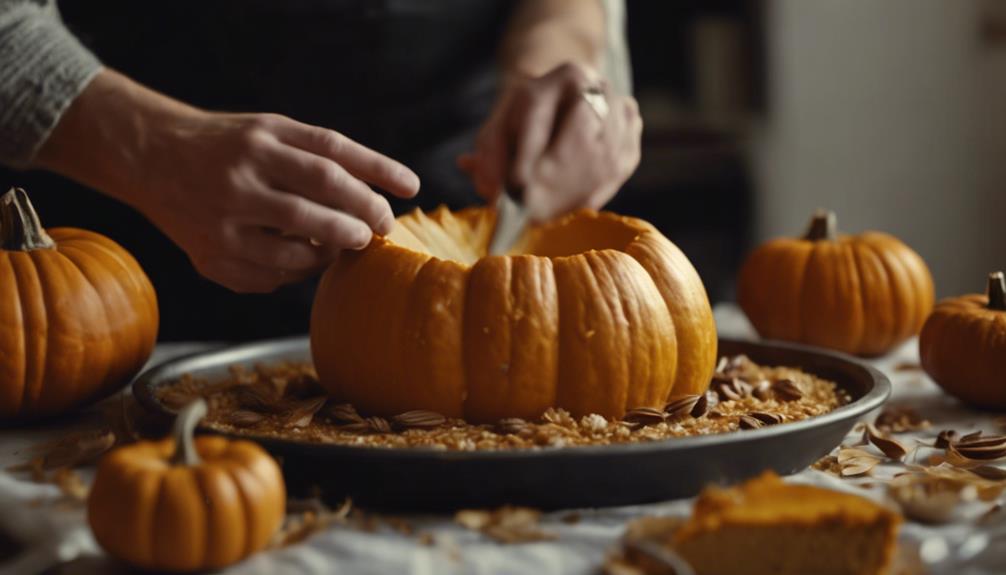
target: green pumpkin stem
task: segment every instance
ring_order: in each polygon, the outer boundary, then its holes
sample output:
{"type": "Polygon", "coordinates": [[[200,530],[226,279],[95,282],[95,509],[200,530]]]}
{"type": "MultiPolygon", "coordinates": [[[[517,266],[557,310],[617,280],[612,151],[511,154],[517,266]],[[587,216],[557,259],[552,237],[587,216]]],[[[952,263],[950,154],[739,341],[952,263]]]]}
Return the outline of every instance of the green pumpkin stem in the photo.
{"type": "Polygon", "coordinates": [[[988,308],[992,310],[1002,311],[1006,311],[1006,277],[1002,271],[990,273],[988,279],[988,308]]]}
{"type": "Polygon", "coordinates": [[[176,450],[171,460],[171,465],[180,465],[193,466],[201,464],[201,460],[195,448],[193,438],[195,428],[201,419],[207,414],[208,408],[206,401],[200,398],[194,401],[181,410],[177,416],[172,431],[172,435],[175,441],[176,450]]]}
{"type": "Polygon", "coordinates": [[[835,213],[829,210],[820,209],[816,211],[804,236],[804,240],[815,241],[834,241],[838,239],[837,222],[837,217],[835,213]]]}
{"type": "Polygon", "coordinates": [[[31,203],[26,192],[21,188],[12,188],[0,198],[0,249],[11,251],[29,251],[39,249],[51,249],[55,247],[55,243],[46,232],[42,226],[38,216],[31,203]]]}

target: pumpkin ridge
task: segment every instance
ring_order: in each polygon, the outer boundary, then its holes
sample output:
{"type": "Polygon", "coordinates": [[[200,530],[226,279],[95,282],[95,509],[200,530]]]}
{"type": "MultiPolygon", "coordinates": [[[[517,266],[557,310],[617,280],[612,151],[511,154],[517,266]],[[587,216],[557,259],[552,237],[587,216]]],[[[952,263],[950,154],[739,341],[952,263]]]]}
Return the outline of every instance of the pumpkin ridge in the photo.
{"type": "Polygon", "coordinates": [[[40,405],[42,405],[43,385],[49,370],[49,350],[51,346],[54,328],[49,321],[50,314],[49,299],[51,292],[49,288],[50,282],[43,279],[43,275],[33,255],[40,252],[25,252],[24,257],[29,268],[34,271],[40,290],[39,304],[41,324],[45,326],[45,336],[39,340],[42,344],[40,349],[35,349],[35,356],[44,358],[41,362],[35,361],[39,366],[39,371],[36,375],[35,386],[27,388],[27,397],[28,401],[22,404],[23,413],[34,413],[38,411],[40,405]]]}
{"type": "Polygon", "coordinates": [[[807,331],[803,320],[808,292],[805,287],[808,283],[808,278],[811,272],[811,264],[818,249],[817,242],[812,242],[812,248],[808,250],[801,275],[800,281],[796,291],[799,295],[799,300],[797,303],[797,317],[800,318],[797,322],[798,329],[797,332],[797,341],[807,341],[807,331]]]}
{"type": "Polygon", "coordinates": [[[150,554],[143,568],[150,568],[157,564],[163,564],[164,562],[158,553],[157,539],[155,536],[157,532],[156,526],[162,523],[161,516],[166,498],[164,493],[167,473],[157,475],[158,484],[151,501],[156,502],[154,512],[149,515],[151,524],[143,529],[147,536],[147,548],[150,554]]]}
{"type": "MultiPolygon", "coordinates": [[[[89,247],[99,249],[118,265],[116,276],[120,282],[127,278],[129,282],[129,291],[142,294],[150,309],[150,318],[154,319],[153,325],[157,325],[159,321],[159,309],[155,292],[148,277],[137,275],[132,269],[142,269],[137,260],[122,247],[110,239],[89,231],[75,228],[55,228],[49,232],[57,241],[57,251],[66,247],[73,247],[82,251],[86,251],[75,244],[86,243],[89,247]],[[60,241],[59,237],[65,234],[71,234],[64,240],[60,241]]],[[[144,362],[150,354],[145,352],[142,358],[144,362]]]]}
{"type": "Polygon", "coordinates": [[[612,256],[609,252],[617,252],[617,250],[601,250],[587,259],[588,265],[598,285],[598,290],[604,297],[615,332],[620,332],[624,330],[629,352],[625,354],[619,367],[624,372],[626,385],[620,391],[621,398],[618,402],[621,406],[621,411],[625,412],[630,408],[627,404],[629,395],[628,386],[632,380],[635,354],[633,334],[624,304],[624,294],[618,289],[620,284],[616,281],[611,269],[617,261],[617,256],[612,256]],[[613,294],[601,289],[602,281],[596,279],[602,275],[610,285],[614,286],[613,294]],[[612,302],[612,297],[617,301],[612,302]]]}
{"type": "MultiPolygon", "coordinates": [[[[858,305],[860,316],[858,331],[853,333],[854,337],[850,338],[854,343],[850,350],[861,349],[867,337],[867,322],[866,293],[867,289],[859,266],[859,262],[852,242],[843,238],[841,245],[842,254],[847,268],[848,279],[855,282],[857,289],[847,291],[847,293],[856,292],[853,296],[858,295],[858,305]]],[[[857,305],[851,305],[850,309],[855,309],[857,305]]],[[[855,329],[855,323],[851,327],[855,329]]]]}
{"type": "Polygon", "coordinates": [[[18,334],[22,341],[22,358],[20,384],[20,399],[9,415],[15,416],[23,409],[28,389],[28,379],[29,359],[31,358],[30,345],[31,338],[27,337],[23,328],[27,316],[24,299],[21,293],[21,278],[18,273],[17,268],[11,255],[0,252],[2,259],[8,263],[13,279],[11,292],[17,300],[16,306],[20,311],[22,329],[14,329],[13,332],[18,334]]]}
{"type": "MultiPolygon", "coordinates": [[[[89,380],[93,385],[105,384],[86,391],[83,396],[89,399],[103,391],[107,387],[121,382],[106,381],[114,366],[114,359],[108,354],[104,357],[92,358],[90,353],[82,354],[87,360],[85,366],[81,368],[82,372],[89,374],[89,380]],[[96,364],[100,366],[100,371],[92,371],[96,364]],[[100,377],[95,377],[94,374],[100,374],[100,377]],[[92,363],[95,359],[102,360],[92,363]]],[[[109,309],[97,286],[77,261],[67,255],[66,250],[56,250],[58,257],[62,257],[67,265],[66,270],[72,270],[80,276],[82,285],[92,292],[93,296],[100,304],[102,323],[106,326],[110,326],[109,315],[109,309]]],[[[86,337],[93,335],[90,329],[82,335],[86,337]]],[[[85,259],[89,256],[81,251],[78,255],[85,259]]],[[[135,341],[136,338],[128,338],[135,341]]],[[[71,247],[71,251],[75,248],[71,247]]]]}
{"type": "Polygon", "coordinates": [[[890,258],[872,241],[875,236],[862,243],[879,255],[892,285],[899,284],[900,289],[892,289],[893,299],[899,301],[900,305],[893,306],[900,316],[896,325],[904,326],[896,334],[895,340],[899,342],[919,328],[914,327],[919,325],[919,318],[915,317],[918,306],[915,301],[915,289],[908,289],[912,281],[911,275],[898,258],[890,258]]]}
{"type": "MultiPolygon", "coordinates": [[[[70,373],[76,375],[63,382],[66,386],[59,389],[59,394],[54,396],[55,388],[50,385],[45,386],[40,397],[46,411],[53,411],[53,404],[60,410],[59,402],[71,397],[91,398],[91,390],[86,389],[99,381],[90,375],[93,359],[92,354],[82,351],[76,355],[76,361],[70,373]],[[71,382],[76,385],[68,387],[71,382]]],[[[57,249],[40,252],[30,252],[30,254],[40,253],[39,259],[42,259],[51,254],[47,262],[51,265],[53,270],[57,270],[62,278],[60,291],[64,291],[69,286],[74,294],[74,307],[84,299],[78,289],[82,284],[74,282],[73,273],[79,271],[75,263],[57,249]]],[[[71,330],[72,337],[82,343],[82,347],[87,348],[91,334],[79,317],[74,317],[76,324],[68,324],[69,329],[64,332],[71,330]]],[[[94,297],[101,301],[94,287],[85,279],[84,284],[94,290],[94,297]]],[[[46,372],[48,373],[52,354],[46,354],[46,372]]],[[[46,293],[44,300],[49,301],[50,293],[46,293]]],[[[54,330],[50,329],[48,333],[51,338],[54,330]]],[[[60,353],[65,358],[70,354],[60,353]]]]}
{"type": "Polygon", "coordinates": [[[648,278],[653,284],[668,314],[674,336],[675,356],[674,368],[666,399],[673,395],[678,385],[678,380],[682,371],[682,363],[681,359],[683,354],[681,330],[684,326],[678,323],[668,297],[661,289],[657,278],[654,274],[656,268],[652,271],[640,257],[644,253],[648,253],[655,259],[669,259],[662,256],[659,252],[668,248],[661,241],[661,236],[654,236],[652,244],[643,241],[648,232],[644,231],[626,248],[626,253],[638,263],[646,273],[648,278]]]}
{"type": "MultiPolygon", "coordinates": [[[[76,270],[83,276],[86,283],[93,290],[101,303],[105,324],[111,328],[112,323],[109,319],[115,315],[116,310],[109,307],[109,302],[104,295],[107,290],[99,289],[92,272],[92,267],[99,269],[110,270],[108,263],[90,252],[75,245],[69,244],[60,246],[59,253],[71,260],[76,270]],[[89,266],[80,265],[80,261],[90,262],[89,266]]],[[[144,348],[145,338],[131,336],[127,333],[120,330],[109,329],[109,335],[117,349],[128,349],[131,353],[122,355],[129,361],[106,358],[106,366],[101,378],[94,378],[98,382],[105,382],[106,378],[113,375],[112,380],[118,380],[121,376],[114,371],[130,371],[141,368],[148,354],[144,348]]],[[[119,292],[118,296],[127,296],[128,288],[124,284],[122,269],[118,269],[114,283],[119,292]]],[[[121,382],[107,381],[105,386],[114,386],[121,382]]],[[[121,297],[120,301],[127,301],[128,297],[121,297]]],[[[95,390],[98,394],[102,390],[95,390]]]]}
{"type": "MultiPolygon", "coordinates": [[[[868,302],[877,303],[870,295],[871,291],[876,291],[868,288],[868,264],[865,260],[868,256],[880,261],[875,253],[861,242],[850,245],[855,259],[855,263],[860,281],[860,296],[863,309],[863,332],[856,348],[866,350],[866,344],[872,334],[879,334],[878,343],[869,349],[870,354],[889,348],[893,342],[892,324],[887,324],[887,318],[877,317],[875,309],[868,309],[868,302]]],[[[892,296],[890,282],[881,263],[880,268],[883,277],[882,282],[886,290],[884,301],[880,302],[880,308],[884,310],[893,308],[890,301],[892,296]]],[[[878,277],[871,280],[878,281],[878,277]]]]}

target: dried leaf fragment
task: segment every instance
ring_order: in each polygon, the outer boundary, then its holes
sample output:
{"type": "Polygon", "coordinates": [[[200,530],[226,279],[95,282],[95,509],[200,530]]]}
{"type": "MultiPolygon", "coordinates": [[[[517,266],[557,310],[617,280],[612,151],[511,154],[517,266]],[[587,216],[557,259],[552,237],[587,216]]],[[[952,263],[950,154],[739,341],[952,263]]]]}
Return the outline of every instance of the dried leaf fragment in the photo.
{"type": "Polygon", "coordinates": [[[871,453],[861,449],[851,448],[844,448],[839,450],[837,455],[837,459],[841,469],[839,475],[846,477],[857,476],[867,474],[881,462],[881,458],[871,453]]]}
{"type": "Polygon", "coordinates": [[[883,434],[872,424],[867,424],[865,433],[869,441],[889,458],[896,460],[901,460],[907,455],[908,451],[906,447],[898,441],[883,434]]]}
{"type": "Polygon", "coordinates": [[[115,435],[111,430],[101,429],[72,433],[58,440],[45,454],[43,458],[43,468],[50,469],[68,467],[73,467],[93,461],[113,447],[116,441],[115,435]]]}
{"type": "Polygon", "coordinates": [[[930,426],[930,422],[913,409],[908,407],[899,406],[885,408],[875,419],[874,424],[877,429],[890,433],[898,433],[925,429],[930,426]]]}
{"type": "Polygon", "coordinates": [[[507,544],[554,539],[554,535],[542,531],[539,527],[540,511],[527,507],[506,506],[493,510],[471,509],[458,511],[455,515],[455,522],[471,530],[480,531],[485,535],[499,542],[507,544]]]}

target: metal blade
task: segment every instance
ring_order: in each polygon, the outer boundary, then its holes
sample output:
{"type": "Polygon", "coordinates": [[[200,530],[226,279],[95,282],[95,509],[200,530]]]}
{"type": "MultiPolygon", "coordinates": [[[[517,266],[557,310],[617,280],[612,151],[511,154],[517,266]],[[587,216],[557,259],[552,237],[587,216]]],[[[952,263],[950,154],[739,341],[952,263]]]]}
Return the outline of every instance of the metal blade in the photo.
{"type": "Polygon", "coordinates": [[[519,203],[506,193],[501,193],[496,202],[497,214],[497,219],[492,239],[489,246],[489,255],[504,255],[510,250],[523,233],[529,222],[529,216],[523,205],[519,203]]]}

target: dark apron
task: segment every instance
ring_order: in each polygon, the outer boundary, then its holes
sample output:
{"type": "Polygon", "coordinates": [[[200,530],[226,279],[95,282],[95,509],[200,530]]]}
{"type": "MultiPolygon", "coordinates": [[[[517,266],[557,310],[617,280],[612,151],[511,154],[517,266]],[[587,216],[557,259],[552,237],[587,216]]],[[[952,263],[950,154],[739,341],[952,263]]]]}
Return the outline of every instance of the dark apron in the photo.
{"type": "MultiPolygon", "coordinates": [[[[454,209],[477,201],[471,184],[455,167],[454,156],[471,147],[476,129],[488,113],[495,94],[495,53],[512,4],[504,1],[442,0],[217,0],[160,2],[65,0],[59,4],[67,25],[106,63],[145,84],[187,102],[213,110],[279,112],[305,122],[330,127],[407,164],[422,177],[422,193],[412,204],[392,200],[396,213],[417,205],[426,210],[444,202],[454,209]]],[[[133,252],[155,284],[161,305],[161,339],[253,339],[306,332],[314,282],[287,287],[268,295],[237,295],[198,276],[184,254],[136,212],[61,180],[43,175],[33,196],[46,223],[91,228],[111,236],[133,252]]],[[[16,173],[10,182],[35,186],[16,173]]]]}

